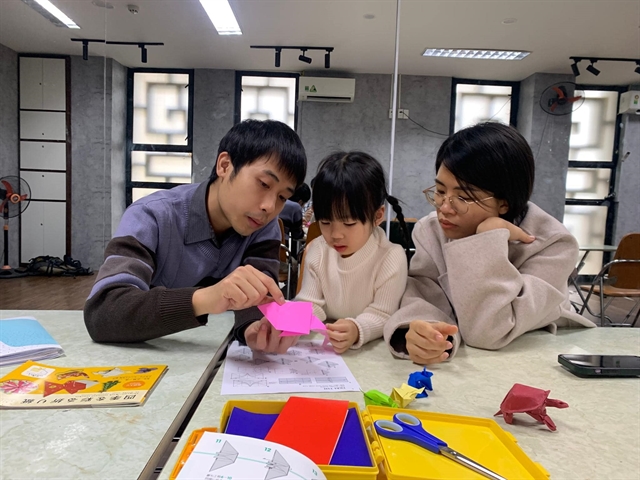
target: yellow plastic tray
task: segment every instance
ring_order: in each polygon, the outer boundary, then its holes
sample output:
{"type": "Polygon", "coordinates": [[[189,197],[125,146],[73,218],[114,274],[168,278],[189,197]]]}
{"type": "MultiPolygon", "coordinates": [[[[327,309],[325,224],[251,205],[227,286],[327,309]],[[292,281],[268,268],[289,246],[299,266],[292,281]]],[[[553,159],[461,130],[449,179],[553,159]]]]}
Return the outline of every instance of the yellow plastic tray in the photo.
{"type": "MultiPolygon", "coordinates": [[[[367,442],[372,467],[356,467],[329,465],[318,465],[328,479],[326,480],[375,480],[378,478],[379,470],[378,466],[383,460],[381,451],[377,446],[367,442]]],[[[226,403],[221,416],[220,425],[220,432],[225,432],[228,420],[234,407],[236,407],[253,413],[272,414],[280,413],[284,407],[286,402],[282,401],[261,401],[231,400],[226,403]]],[[[349,402],[349,408],[356,408],[365,440],[368,440],[362,419],[362,414],[356,402],[349,402]]]]}
{"type": "MultiPolygon", "coordinates": [[[[452,415],[422,411],[370,406],[364,411],[360,411],[357,403],[349,402],[349,408],[356,408],[364,435],[367,440],[372,467],[357,467],[326,465],[319,465],[328,480],[421,480],[485,479],[481,475],[445,457],[430,452],[407,442],[380,437],[372,426],[373,422],[380,419],[392,420],[394,414],[401,412],[413,415],[420,419],[427,430],[447,443],[454,449],[510,480],[517,479],[534,479],[547,480],[550,476],[541,465],[532,461],[522,450],[513,436],[504,430],[492,419],[452,415]]],[[[171,480],[176,478],[203,433],[207,431],[224,431],[234,406],[253,413],[273,414],[280,413],[286,402],[280,401],[259,401],[233,400],[226,403],[222,413],[219,430],[215,428],[203,428],[192,432],[170,476],[171,480]]]]}
{"type": "Polygon", "coordinates": [[[401,480],[486,479],[483,476],[447,458],[405,441],[388,439],[378,435],[374,428],[370,428],[373,422],[381,419],[392,420],[394,414],[401,412],[410,414],[420,419],[425,429],[448,444],[453,449],[481,464],[507,479],[549,479],[549,474],[541,465],[532,461],[517,444],[516,438],[501,428],[494,420],[490,419],[452,415],[414,410],[404,410],[385,407],[369,406],[363,414],[364,424],[369,430],[371,439],[382,449],[384,457],[384,472],[388,480],[401,480]]]}

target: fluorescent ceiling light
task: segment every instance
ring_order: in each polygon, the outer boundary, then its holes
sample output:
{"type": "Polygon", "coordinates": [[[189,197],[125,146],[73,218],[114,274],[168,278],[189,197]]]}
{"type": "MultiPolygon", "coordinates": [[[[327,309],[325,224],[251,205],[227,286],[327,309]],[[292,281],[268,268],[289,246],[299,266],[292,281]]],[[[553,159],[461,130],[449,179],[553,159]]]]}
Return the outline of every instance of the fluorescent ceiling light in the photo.
{"type": "Polygon", "coordinates": [[[52,15],[60,22],[65,26],[69,28],[76,29],[81,29],[78,25],[59,9],[48,0],[35,0],[35,2],[50,14],[52,15]]]}
{"type": "Polygon", "coordinates": [[[513,51],[491,50],[463,49],[435,49],[427,48],[422,56],[433,57],[460,58],[475,59],[511,60],[521,60],[527,56],[532,52],[524,51],[513,51]]]}
{"type": "Polygon", "coordinates": [[[217,31],[219,35],[242,35],[242,32],[239,26],[228,1],[229,0],[199,0],[217,31]]]}

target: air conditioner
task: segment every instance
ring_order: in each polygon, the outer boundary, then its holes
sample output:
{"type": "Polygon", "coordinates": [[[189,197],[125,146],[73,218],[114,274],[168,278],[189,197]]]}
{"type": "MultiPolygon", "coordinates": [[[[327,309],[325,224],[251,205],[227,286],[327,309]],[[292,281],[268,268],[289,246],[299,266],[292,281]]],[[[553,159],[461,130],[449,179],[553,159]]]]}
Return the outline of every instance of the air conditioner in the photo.
{"type": "Polygon", "coordinates": [[[299,81],[299,91],[298,100],[303,101],[328,102],[348,103],[353,102],[355,94],[355,79],[345,78],[311,77],[300,76],[299,81]]]}
{"type": "Polygon", "coordinates": [[[640,115],[640,91],[630,91],[622,93],[620,96],[619,109],[619,114],[625,114],[630,113],[640,115]]]}

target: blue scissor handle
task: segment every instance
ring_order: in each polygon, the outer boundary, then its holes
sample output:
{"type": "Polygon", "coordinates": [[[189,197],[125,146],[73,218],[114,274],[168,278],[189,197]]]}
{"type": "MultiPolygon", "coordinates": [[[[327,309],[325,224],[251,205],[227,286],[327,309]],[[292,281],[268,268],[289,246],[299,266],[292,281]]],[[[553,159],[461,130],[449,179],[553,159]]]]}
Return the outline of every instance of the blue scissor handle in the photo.
{"type": "Polygon", "coordinates": [[[375,428],[379,435],[391,439],[407,441],[413,443],[434,453],[440,453],[440,446],[428,438],[417,434],[392,421],[384,420],[378,420],[374,422],[375,428]]]}
{"type": "Polygon", "coordinates": [[[394,422],[420,436],[424,436],[431,442],[441,447],[446,447],[447,443],[443,441],[426,431],[422,425],[422,422],[416,417],[412,415],[404,413],[398,413],[394,415],[394,422]]]}

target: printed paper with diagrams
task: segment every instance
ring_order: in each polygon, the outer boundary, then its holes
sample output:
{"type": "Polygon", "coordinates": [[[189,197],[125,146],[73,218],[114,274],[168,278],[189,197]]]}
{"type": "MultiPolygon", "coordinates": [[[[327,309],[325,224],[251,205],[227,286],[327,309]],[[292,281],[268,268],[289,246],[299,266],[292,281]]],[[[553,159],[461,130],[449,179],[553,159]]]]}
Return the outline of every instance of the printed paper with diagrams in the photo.
{"type": "Polygon", "coordinates": [[[219,478],[234,480],[258,479],[263,480],[284,480],[291,479],[322,480],[326,478],[320,469],[313,462],[303,455],[285,446],[262,440],[246,437],[209,432],[205,432],[198,442],[178,475],[176,480],[211,480],[219,478]]]}
{"type": "Polygon", "coordinates": [[[359,385],[343,359],[333,351],[322,347],[322,340],[304,340],[288,350],[285,354],[266,354],[252,351],[249,347],[240,345],[237,341],[233,342],[228,349],[225,363],[221,395],[242,394],[321,392],[350,391],[360,391],[359,385]]]}

